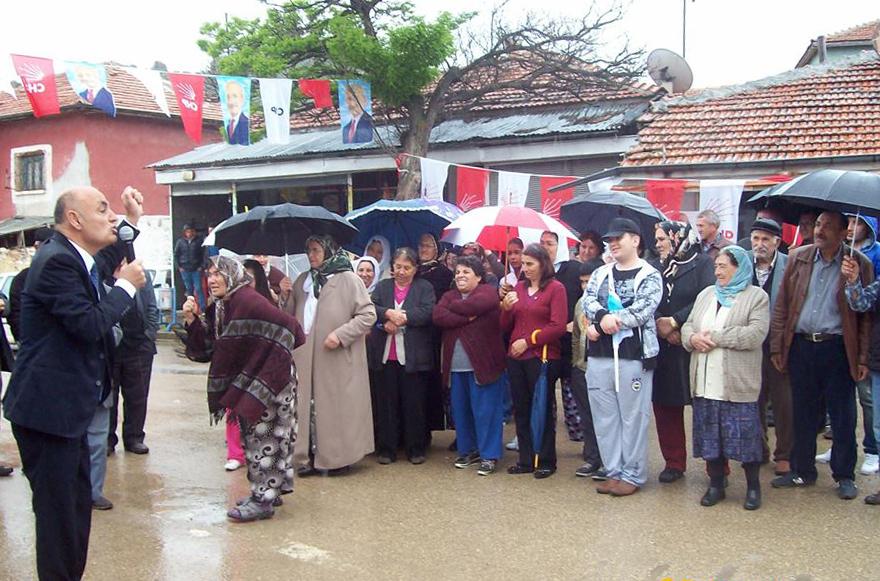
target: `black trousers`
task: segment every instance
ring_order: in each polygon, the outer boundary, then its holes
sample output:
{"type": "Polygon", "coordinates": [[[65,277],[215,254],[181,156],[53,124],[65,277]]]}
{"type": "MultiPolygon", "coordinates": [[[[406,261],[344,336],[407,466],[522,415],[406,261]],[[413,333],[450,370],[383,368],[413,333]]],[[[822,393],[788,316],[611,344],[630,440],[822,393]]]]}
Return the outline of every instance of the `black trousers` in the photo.
{"type": "MultiPolygon", "coordinates": [[[[508,357],[507,365],[514,411],[519,450],[518,465],[534,467],[535,448],[531,435],[531,414],[534,389],[540,374],[542,363],[538,358],[519,360],[508,357]]],[[[555,469],[557,460],[555,444],[556,438],[556,407],[555,386],[560,373],[561,361],[552,359],[548,368],[547,411],[542,442],[539,447],[539,468],[555,469]]]]}
{"type": "Polygon", "coordinates": [[[854,479],[857,450],[855,434],[857,413],[856,406],[856,386],[851,376],[842,338],[816,343],[795,335],[790,351],[788,367],[790,372],[794,429],[794,441],[791,457],[791,470],[807,481],[815,481],[817,477],[815,463],[816,447],[816,419],[823,396],[830,416],[834,439],[830,464],[834,480],[854,479]]]}
{"type": "Polygon", "coordinates": [[[427,427],[427,382],[424,372],[407,373],[404,367],[393,361],[388,361],[384,366],[380,382],[377,386],[378,430],[377,454],[386,455],[394,459],[399,445],[399,438],[402,430],[405,450],[408,458],[424,455],[426,447],[427,427]]]}
{"type": "Polygon", "coordinates": [[[120,392],[123,400],[123,414],[122,441],[124,446],[128,447],[136,443],[143,443],[145,435],[144,428],[147,411],[147,403],[154,355],[147,353],[141,354],[128,354],[123,357],[117,357],[114,361],[112,373],[114,405],[110,409],[110,424],[108,440],[108,446],[113,449],[119,441],[116,432],[118,420],[118,407],[120,392]]]}
{"type": "Polygon", "coordinates": [[[18,445],[23,472],[30,482],[32,493],[32,509],[35,515],[37,572],[40,580],[79,580],[82,576],[86,565],[91,522],[92,504],[90,476],[89,451],[86,434],[79,439],[63,438],[43,433],[12,424],[12,431],[18,445]]]}
{"type": "Polygon", "coordinates": [[[578,367],[572,366],[571,371],[571,389],[577,404],[578,410],[581,420],[580,428],[583,435],[583,447],[582,454],[584,462],[590,462],[596,465],[602,465],[600,453],[595,432],[590,404],[587,389],[587,385],[585,372],[578,367]]]}

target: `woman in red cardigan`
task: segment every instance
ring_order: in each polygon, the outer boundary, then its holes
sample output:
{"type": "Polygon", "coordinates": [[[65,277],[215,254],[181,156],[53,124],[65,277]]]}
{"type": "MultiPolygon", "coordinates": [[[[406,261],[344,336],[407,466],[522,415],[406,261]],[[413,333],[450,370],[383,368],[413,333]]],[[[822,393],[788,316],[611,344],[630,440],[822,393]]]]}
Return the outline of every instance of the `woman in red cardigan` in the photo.
{"type": "Polygon", "coordinates": [[[454,288],[444,293],[433,312],[433,323],[442,330],[442,352],[441,365],[443,386],[451,386],[451,406],[456,428],[457,457],[453,465],[462,469],[479,462],[478,475],[492,474],[502,453],[504,402],[506,386],[502,378],[505,367],[505,352],[499,322],[500,311],[498,298],[494,287],[484,282],[485,272],[482,262],[474,255],[457,258],[454,274],[454,288]]]}
{"type": "Polygon", "coordinates": [[[564,286],[554,279],[554,267],[546,250],[536,244],[531,244],[523,251],[522,268],[525,277],[502,300],[501,330],[510,333],[507,366],[515,415],[516,429],[519,446],[518,463],[508,468],[508,474],[534,473],[535,478],[547,478],[556,471],[555,429],[555,384],[561,369],[560,338],[566,333],[567,311],[567,298],[564,286]],[[542,442],[538,443],[539,465],[534,469],[535,445],[532,441],[530,420],[534,388],[539,376],[545,346],[547,359],[550,363],[548,371],[547,414],[542,442]]]}

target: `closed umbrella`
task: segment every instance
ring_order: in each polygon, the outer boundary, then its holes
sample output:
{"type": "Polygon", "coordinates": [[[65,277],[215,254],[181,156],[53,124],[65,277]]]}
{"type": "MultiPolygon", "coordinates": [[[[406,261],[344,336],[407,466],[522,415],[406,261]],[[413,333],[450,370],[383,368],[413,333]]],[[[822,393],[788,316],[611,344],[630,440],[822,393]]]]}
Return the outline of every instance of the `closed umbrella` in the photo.
{"type": "Polygon", "coordinates": [[[535,453],[534,464],[534,468],[537,469],[539,460],[539,452],[541,448],[541,443],[544,435],[547,410],[547,390],[549,389],[547,376],[548,372],[549,363],[547,359],[547,347],[545,344],[542,354],[542,364],[538,379],[534,387],[530,420],[530,430],[533,448],[535,453]]]}

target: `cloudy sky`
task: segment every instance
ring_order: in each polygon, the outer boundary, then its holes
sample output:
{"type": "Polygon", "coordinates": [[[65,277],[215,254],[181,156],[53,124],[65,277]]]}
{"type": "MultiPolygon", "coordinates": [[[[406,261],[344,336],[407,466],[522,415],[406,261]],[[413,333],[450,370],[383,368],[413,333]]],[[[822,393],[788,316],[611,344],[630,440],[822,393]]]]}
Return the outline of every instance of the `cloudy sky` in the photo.
{"type": "MultiPolygon", "coordinates": [[[[214,0],[206,1],[154,0],[148,3],[95,0],[88,3],[66,3],[14,2],[3,8],[5,27],[0,39],[0,78],[8,78],[12,73],[7,53],[49,57],[62,60],[109,61],[147,67],[157,60],[166,63],[170,70],[199,72],[209,61],[196,45],[200,25],[207,21],[222,21],[225,15],[255,18],[266,10],[257,0],[214,0]]],[[[812,38],[880,18],[880,8],[872,2],[861,0],[687,0],[687,59],[694,72],[696,88],[729,84],[765,77],[792,68],[812,38]]],[[[611,33],[615,37],[625,34],[632,46],[649,49],[664,47],[681,53],[682,29],[682,0],[626,0],[626,19],[611,33]]],[[[540,5],[543,14],[566,16],[576,15],[592,3],[567,0],[541,0],[540,5]]],[[[474,8],[474,0],[447,0],[443,2],[415,0],[418,11],[430,17],[436,15],[438,7],[455,12],[474,8]]],[[[506,7],[513,17],[535,7],[535,1],[511,0],[506,7]]]]}

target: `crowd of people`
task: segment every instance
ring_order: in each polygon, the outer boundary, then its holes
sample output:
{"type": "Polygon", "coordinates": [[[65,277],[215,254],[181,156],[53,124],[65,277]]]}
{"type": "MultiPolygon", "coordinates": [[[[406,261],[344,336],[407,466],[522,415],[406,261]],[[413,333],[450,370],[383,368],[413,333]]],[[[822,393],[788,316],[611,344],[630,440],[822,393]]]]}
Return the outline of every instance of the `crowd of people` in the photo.
{"type": "MultiPolygon", "coordinates": [[[[252,491],[226,513],[236,523],[271,518],[298,476],[344,475],[371,453],[383,467],[404,458],[415,466],[426,462],[434,430],[455,429],[453,466],[487,476],[501,469],[505,447],[517,453],[505,472],[544,480],[557,472],[557,382],[567,437],[582,444],[583,462],[574,475],[595,480],[597,493],[618,497],[634,495],[649,482],[648,435],[652,410],[665,466],[656,479],[666,485],[681,479],[687,468],[686,406],[692,407],[692,456],[703,459],[709,485],[699,502],[709,508],[725,499],[730,460],[741,463],[746,477],[745,510],[762,507],[760,465],[774,461],[773,487],[784,489],[815,484],[818,462],[829,462],[840,499],[855,499],[857,397],[865,415],[863,474],[876,472],[880,418],[872,415],[872,396],[880,397],[880,325],[871,326],[872,313],[880,308],[880,283],[873,280],[880,256],[874,220],[831,212],[805,214],[800,227],[805,241],[785,254],[779,218],[765,209],[750,227],[750,236],[736,245],[720,236],[718,215],[701,211],[694,226],[682,220],[657,223],[654,249],[645,249],[647,234],[631,219],[615,218],[603,233],[583,232],[573,260],[558,260],[560,239],[549,230],[533,245],[513,237],[502,254],[488,251],[475,242],[445,251],[433,232],[422,235],[416,248],[391,248],[385,238],[375,237],[354,260],[331,236],[311,236],[304,244],[310,268],[291,280],[260,255],[246,260],[211,255],[205,272],[209,300],[200,299],[195,276],[184,309],[186,355],[208,363],[207,401],[211,421],[226,425],[227,471],[245,466],[252,491]],[[817,436],[829,424],[834,447],[817,455],[817,436]],[[516,437],[505,445],[502,425],[514,422],[516,437]],[[772,451],[767,431],[772,425],[776,435],[772,451]]],[[[20,300],[21,349],[4,403],[34,495],[39,571],[83,571],[95,482],[89,473],[117,443],[105,428],[100,459],[90,438],[97,408],[106,407],[109,425],[114,391],[147,379],[155,348],[154,308],[139,289],[150,288],[139,261],[127,262],[113,232],[117,221],[100,191],[82,187],[59,198],[54,234],[36,256],[20,300]]],[[[128,452],[147,453],[142,429],[147,390],[134,390],[121,437],[128,452]]],[[[142,209],[138,192],[125,190],[126,224],[135,228],[142,209]]],[[[196,264],[189,234],[174,252],[182,272],[196,264]]],[[[880,493],[865,497],[867,504],[880,504],[880,493]]]]}

